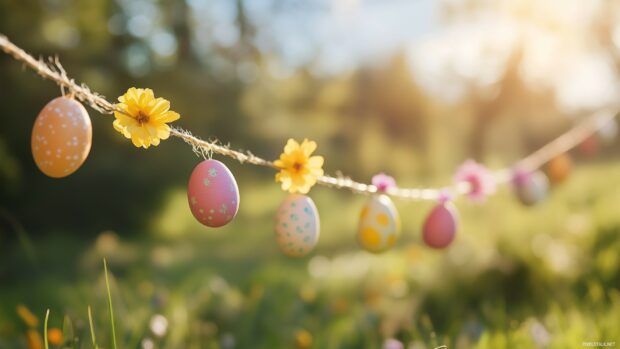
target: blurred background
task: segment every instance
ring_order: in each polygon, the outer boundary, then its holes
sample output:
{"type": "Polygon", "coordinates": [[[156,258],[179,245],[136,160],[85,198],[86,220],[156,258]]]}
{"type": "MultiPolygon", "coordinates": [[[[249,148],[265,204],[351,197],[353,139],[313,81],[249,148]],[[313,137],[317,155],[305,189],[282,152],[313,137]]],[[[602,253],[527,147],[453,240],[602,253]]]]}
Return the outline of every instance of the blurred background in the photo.
{"type": "MultiPolygon", "coordinates": [[[[125,348],[381,348],[386,339],[395,338],[407,348],[580,348],[588,341],[619,341],[620,297],[620,148],[612,124],[572,152],[576,164],[572,178],[552,189],[547,201],[533,208],[522,207],[506,187],[481,206],[458,200],[462,223],[455,242],[446,251],[433,251],[421,244],[420,227],[432,204],[395,201],[403,219],[403,234],[393,251],[376,256],[362,251],[354,241],[358,215],[366,197],[322,187],[311,190],[322,220],[321,239],[313,255],[295,260],[284,257],[276,246],[271,224],[277,207],[284,197],[270,170],[223,160],[238,180],[242,203],[236,220],[221,229],[206,228],[194,220],[186,204],[186,182],[199,158],[182,142],[173,138],[149,150],[138,149],[112,129],[112,117],[89,109],[94,131],[91,154],[78,172],[62,180],[46,178],[35,166],[30,151],[30,135],[35,116],[61,90],[5,55],[0,55],[0,314],[0,348],[39,348],[31,327],[40,332],[45,309],[51,308],[50,327],[61,328],[69,348],[90,348],[87,306],[92,306],[99,345],[110,348],[102,259],[108,258],[120,344],[125,348]]],[[[450,182],[456,167],[469,157],[496,169],[510,164],[559,135],[592,112],[617,108],[620,94],[620,1],[604,0],[184,0],[0,0],[0,32],[35,56],[58,55],[69,75],[113,101],[131,86],[152,88],[183,116],[175,125],[269,159],[277,158],[288,137],[316,139],[328,173],[340,171],[366,183],[377,171],[395,175],[400,186],[440,186],[450,182]]]]}

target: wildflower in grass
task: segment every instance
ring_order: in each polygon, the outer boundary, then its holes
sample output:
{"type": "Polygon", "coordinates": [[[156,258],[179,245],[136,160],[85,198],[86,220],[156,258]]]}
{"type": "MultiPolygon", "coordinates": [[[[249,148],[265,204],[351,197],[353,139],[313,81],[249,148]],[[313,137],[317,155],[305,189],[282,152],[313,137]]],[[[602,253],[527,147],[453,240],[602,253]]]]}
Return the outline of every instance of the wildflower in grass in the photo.
{"type": "Polygon", "coordinates": [[[312,345],[313,341],[313,337],[308,331],[303,329],[300,329],[296,331],[295,336],[295,344],[297,348],[302,349],[310,348],[312,345]]]}
{"type": "Polygon", "coordinates": [[[323,167],[324,160],[322,156],[311,156],[317,147],[316,142],[305,139],[301,144],[292,139],[289,139],[279,159],[273,163],[281,170],[276,175],[276,181],[281,182],[282,189],[291,193],[299,193],[306,194],[315,183],[319,177],[323,175],[323,167]]]}
{"type": "Polygon", "coordinates": [[[118,97],[119,103],[115,106],[123,112],[115,111],[114,115],[116,119],[113,123],[114,128],[119,132],[123,134],[126,138],[130,138],[136,147],[140,147],[147,148],[152,145],[157,146],[161,140],[168,139],[170,132],[170,128],[167,123],[175,121],[181,118],[179,114],[170,110],[170,102],[162,98],[155,98],[152,90],[131,87],[123,96],[118,97]]]}
{"type": "Polygon", "coordinates": [[[392,338],[388,339],[383,343],[383,349],[404,349],[404,347],[403,343],[396,339],[392,338]]]}
{"type": "Polygon", "coordinates": [[[144,338],[141,342],[141,348],[144,349],[153,349],[155,348],[155,344],[153,340],[150,338],[144,338]]]}
{"type": "Polygon", "coordinates": [[[149,326],[151,331],[155,337],[159,337],[159,338],[163,337],[166,333],[168,328],[168,322],[166,318],[162,315],[158,314],[153,316],[150,320],[149,326]]]}
{"type": "Polygon", "coordinates": [[[57,328],[52,328],[48,330],[48,335],[47,337],[50,344],[57,346],[61,345],[63,342],[63,334],[61,330],[57,328]]]}
{"type": "Polygon", "coordinates": [[[481,202],[489,195],[495,192],[495,180],[492,173],[484,166],[472,160],[466,160],[459,168],[455,176],[455,182],[459,183],[464,182],[468,183],[470,187],[468,193],[468,197],[474,201],[481,202]]]}
{"type": "Polygon", "coordinates": [[[29,349],[42,349],[44,348],[43,343],[43,341],[40,335],[37,331],[33,329],[29,329],[26,333],[26,340],[28,348],[29,349]]]}
{"type": "Polygon", "coordinates": [[[28,327],[32,328],[36,328],[38,325],[38,319],[25,305],[21,304],[20,304],[16,306],[16,311],[18,315],[24,322],[28,327]]]}

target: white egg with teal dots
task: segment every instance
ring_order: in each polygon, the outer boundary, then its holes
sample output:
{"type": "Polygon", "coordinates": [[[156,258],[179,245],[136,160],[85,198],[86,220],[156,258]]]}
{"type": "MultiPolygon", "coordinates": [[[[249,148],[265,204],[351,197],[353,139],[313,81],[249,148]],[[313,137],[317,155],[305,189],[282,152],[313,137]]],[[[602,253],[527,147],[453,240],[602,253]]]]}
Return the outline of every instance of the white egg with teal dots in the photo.
{"type": "Polygon", "coordinates": [[[374,253],[384,252],[393,246],[397,241],[400,234],[400,219],[397,211],[391,199],[385,195],[375,195],[369,199],[363,208],[360,217],[357,239],[360,246],[367,251],[374,253]]]}
{"type": "Polygon", "coordinates": [[[287,196],[278,209],[275,221],[276,242],[284,254],[291,257],[301,257],[306,255],[312,251],[318,242],[320,234],[320,224],[318,212],[314,203],[310,197],[299,194],[291,194],[287,196]]]}

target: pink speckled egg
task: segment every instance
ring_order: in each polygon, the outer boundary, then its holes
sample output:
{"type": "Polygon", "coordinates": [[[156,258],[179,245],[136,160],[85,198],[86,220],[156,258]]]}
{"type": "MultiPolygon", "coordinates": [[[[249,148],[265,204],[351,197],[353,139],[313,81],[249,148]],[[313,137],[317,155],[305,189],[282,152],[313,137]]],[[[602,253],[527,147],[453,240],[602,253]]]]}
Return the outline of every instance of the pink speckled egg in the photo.
{"type": "Polygon", "coordinates": [[[232,173],[224,164],[219,161],[210,159],[202,162],[196,166],[191,175],[188,186],[188,202],[193,215],[201,223],[210,227],[219,227],[227,224],[234,218],[238,211],[240,199],[237,183],[232,173]]]}
{"type": "Polygon", "coordinates": [[[275,228],[276,238],[278,245],[284,254],[291,257],[301,257],[306,255],[312,251],[318,242],[320,234],[320,223],[317,209],[313,201],[310,197],[299,194],[290,194],[282,203],[278,209],[275,221],[275,228]]]}
{"type": "Polygon", "coordinates": [[[439,204],[432,209],[423,226],[423,238],[425,243],[430,247],[439,249],[447,247],[454,240],[458,222],[457,214],[456,210],[452,204],[448,202],[439,204]]]}
{"type": "Polygon", "coordinates": [[[85,161],[91,148],[92,138],[92,128],[89,116],[85,108],[76,100],[66,97],[58,97],[49,102],[41,111],[37,117],[32,131],[31,144],[33,158],[38,168],[47,176],[57,178],[68,176],[77,170],[85,161]]]}

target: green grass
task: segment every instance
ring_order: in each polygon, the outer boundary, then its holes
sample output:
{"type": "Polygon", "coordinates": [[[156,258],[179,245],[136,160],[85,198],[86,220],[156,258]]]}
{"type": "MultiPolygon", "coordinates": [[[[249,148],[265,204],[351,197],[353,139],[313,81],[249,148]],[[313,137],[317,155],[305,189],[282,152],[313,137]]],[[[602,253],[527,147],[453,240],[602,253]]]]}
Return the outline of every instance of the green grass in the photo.
{"type": "MultiPolygon", "coordinates": [[[[112,298],[111,294],[108,274],[107,263],[104,257],[103,264],[104,262],[104,271],[106,288],[107,294],[108,306],[110,321],[112,348],[116,349],[118,348],[117,344],[116,335],[114,314],[112,298]]],[[[91,329],[91,333],[93,333],[93,342],[94,340],[94,334],[91,329]]],[[[90,315],[90,307],[89,309],[89,317],[90,315]]]]}
{"type": "Polygon", "coordinates": [[[93,348],[98,349],[99,347],[97,344],[95,332],[95,328],[93,322],[91,308],[92,307],[88,306],[88,316],[89,326],[92,343],[93,348]]]}
{"type": "Polygon", "coordinates": [[[45,314],[44,324],[43,329],[43,337],[44,337],[43,341],[45,349],[49,349],[48,334],[48,322],[50,311],[49,309],[48,309],[45,314]]]}
{"type": "Polygon", "coordinates": [[[171,192],[168,204],[153,222],[152,230],[138,238],[124,238],[126,232],[104,232],[94,241],[81,241],[78,234],[60,233],[32,240],[38,263],[35,267],[18,245],[0,261],[17,267],[0,290],[0,348],[25,348],[24,327],[14,313],[16,303],[25,303],[37,314],[44,314],[47,308],[72,320],[78,348],[136,348],[147,338],[159,348],[233,348],[294,348],[298,331],[307,330],[313,337],[312,348],[379,348],[384,339],[392,336],[418,347],[479,348],[581,348],[584,341],[620,341],[620,289],[620,164],[580,166],[570,181],[555,188],[546,202],[535,208],[522,208],[506,189],[480,207],[461,200],[457,203],[462,221],[456,242],[448,251],[438,252],[421,246],[419,227],[431,204],[396,202],[403,219],[403,235],[394,252],[376,256],[359,251],[354,241],[355,220],[365,198],[319,188],[312,193],[322,218],[322,237],[314,255],[296,261],[281,256],[273,240],[271,215],[284,195],[270,186],[242,189],[242,210],[234,223],[220,230],[207,229],[194,223],[180,192],[171,192]],[[149,325],[155,314],[162,314],[169,322],[165,335],[157,336],[149,325]],[[95,332],[110,333],[109,338],[95,338],[95,332]],[[80,316],[88,308],[88,316],[80,316]]]}

